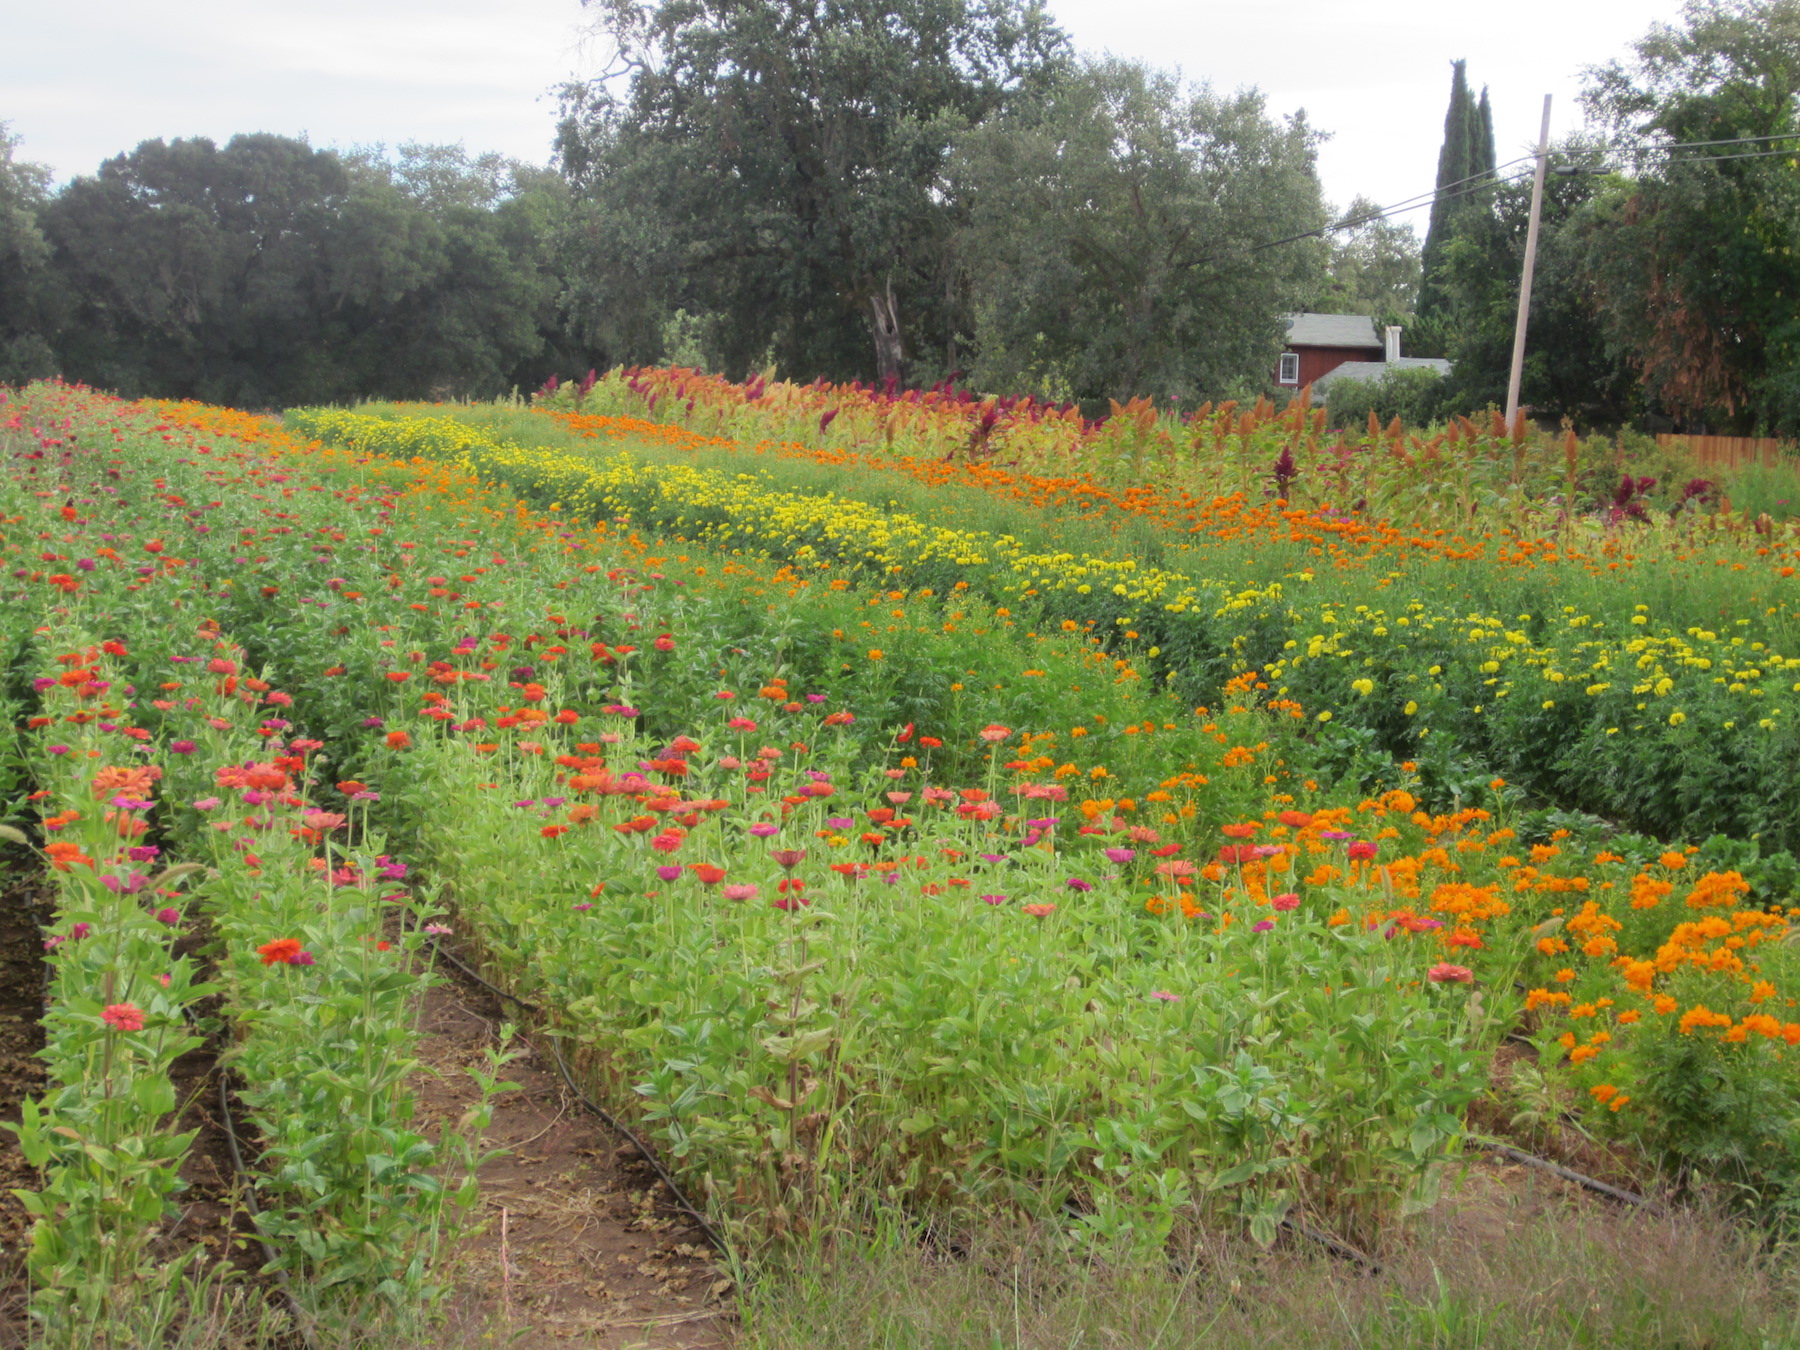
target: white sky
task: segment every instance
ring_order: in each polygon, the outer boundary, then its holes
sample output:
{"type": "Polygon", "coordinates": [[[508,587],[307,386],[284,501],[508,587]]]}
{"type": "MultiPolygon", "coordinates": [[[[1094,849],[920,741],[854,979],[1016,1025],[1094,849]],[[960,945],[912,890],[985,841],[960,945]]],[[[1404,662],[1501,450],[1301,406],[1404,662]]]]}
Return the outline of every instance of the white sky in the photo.
{"type": "MultiPolygon", "coordinates": [[[[586,39],[579,0],[181,0],[94,0],[68,11],[39,0],[0,0],[5,77],[0,83],[0,117],[23,137],[22,156],[50,164],[60,179],[93,172],[101,160],[149,138],[206,135],[220,141],[241,130],[306,135],[317,145],[455,141],[540,162],[548,157],[558,82],[596,68],[606,54],[586,39]]],[[[1504,6],[1453,0],[1238,0],[1169,4],[1143,0],[1050,0],[1052,12],[1081,49],[1149,60],[1225,89],[1255,84],[1276,113],[1304,107],[1314,127],[1333,133],[1320,155],[1325,192],[1341,206],[1360,192],[1388,204],[1431,189],[1453,57],[1468,57],[1472,83],[1491,87],[1500,161],[1528,152],[1535,141],[1544,93],[1554,94],[1553,136],[1581,125],[1574,99],[1583,67],[1617,57],[1654,21],[1675,19],[1679,0],[1513,0],[1504,6]]]]}

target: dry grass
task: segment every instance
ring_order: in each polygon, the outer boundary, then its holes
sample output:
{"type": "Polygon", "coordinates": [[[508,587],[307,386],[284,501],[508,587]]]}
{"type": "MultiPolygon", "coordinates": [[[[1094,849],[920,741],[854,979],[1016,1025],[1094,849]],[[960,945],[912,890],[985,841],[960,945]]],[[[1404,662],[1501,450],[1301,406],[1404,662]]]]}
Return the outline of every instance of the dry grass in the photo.
{"type": "Polygon", "coordinates": [[[1452,1206],[1427,1216],[1383,1258],[1382,1273],[1372,1275],[1309,1248],[1263,1252],[1204,1234],[1190,1241],[1188,1260],[1164,1270],[1127,1270],[1084,1259],[1039,1234],[989,1234],[952,1259],[881,1242],[779,1280],[767,1279],[746,1301],[739,1350],[1053,1350],[1167,1350],[1201,1346],[1223,1350],[1354,1350],[1624,1347],[1664,1350],[1783,1350],[1800,1346],[1791,1253],[1771,1253],[1722,1220],[1692,1214],[1658,1218],[1590,1206],[1522,1177],[1476,1174],[1452,1206]]]}

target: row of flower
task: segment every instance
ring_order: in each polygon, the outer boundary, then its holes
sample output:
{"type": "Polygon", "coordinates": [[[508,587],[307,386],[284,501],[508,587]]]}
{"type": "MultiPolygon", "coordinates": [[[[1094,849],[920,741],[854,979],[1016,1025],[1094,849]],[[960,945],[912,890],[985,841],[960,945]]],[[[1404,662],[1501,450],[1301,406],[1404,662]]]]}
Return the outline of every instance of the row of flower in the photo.
{"type": "Polygon", "coordinates": [[[1521,415],[1510,425],[1495,411],[1428,429],[1368,418],[1367,426],[1328,432],[1325,408],[1312,408],[1309,389],[1296,390],[1283,407],[1263,396],[1251,404],[1207,402],[1196,407],[1135,397],[1088,421],[1072,406],[1032,398],[984,396],[948,383],[926,390],[816,380],[806,384],[754,376],[740,383],[690,369],[633,367],[547,385],[532,396],[531,407],[562,416],[645,419],[739,442],[799,442],[836,451],[976,466],[996,463],[1044,477],[1080,477],[1090,486],[1140,490],[1147,484],[1209,497],[1243,492],[1258,501],[1267,493],[1312,506],[1351,504],[1405,520],[1443,522],[1464,531],[1477,516],[1495,522],[1574,499],[1598,519],[1647,521],[1658,472],[1669,479],[1657,495],[1676,511],[1719,500],[1719,484],[1692,477],[1696,468],[1681,451],[1635,445],[1628,460],[1624,440],[1542,433],[1521,415]]]}
{"type": "Polygon", "coordinates": [[[124,430],[104,404],[79,423],[46,429],[39,408],[13,409],[11,431],[37,430],[36,449],[13,457],[0,496],[10,546],[27,532],[68,551],[71,579],[13,586],[3,598],[7,623],[34,630],[37,673],[25,743],[57,910],[45,944],[54,972],[45,1020],[52,1091],[26,1105],[21,1141],[45,1183],[26,1203],[37,1218],[31,1255],[35,1315],[53,1340],[76,1342],[111,1323],[153,1336],[197,1247],[158,1266],[147,1257],[180,1210],[181,1166],[206,1106],[178,1096],[174,1062],[210,1039],[255,1144],[254,1209],[274,1266],[348,1293],[421,1294],[445,1205],[469,1205],[466,1138],[442,1151],[416,1131],[411,1084],[415,1000],[431,978],[414,954],[428,910],[363,821],[315,807],[321,742],[301,736],[284,715],[294,700],[246,667],[244,654],[210,621],[169,622],[192,583],[182,561],[153,548],[131,558],[114,545],[161,521],[166,504],[151,466],[79,447],[124,430]]]}
{"type": "MultiPolygon", "coordinates": [[[[1582,1085],[1602,1090],[1590,1103],[1603,1108],[1609,1123],[1630,1117],[1628,1128],[1649,1139],[1681,1136],[1691,1148],[1705,1132],[1684,1115],[1695,1103],[1663,1071],[1672,1057],[1712,1056],[1700,1078],[1720,1085],[1721,1101],[1743,1084],[1779,1082],[1781,1049],[1792,1033],[1793,972],[1782,966],[1784,949],[1761,949],[1755,965],[1732,971],[1718,953],[1738,951],[1746,942],[1759,946],[1758,933],[1779,931],[1783,916],[1758,904],[1792,895],[1794,878],[1774,861],[1757,858],[1757,851],[1714,840],[1701,854],[1673,853],[1647,840],[1620,837],[1572,842],[1555,837],[1554,826],[1540,826],[1534,850],[1505,851],[1511,833],[1486,826],[1482,837],[1457,837],[1452,861],[1465,875],[1445,868],[1436,884],[1423,883],[1449,854],[1445,817],[1416,817],[1412,823],[1421,830],[1401,854],[1383,858],[1386,869],[1363,867],[1361,884],[1380,888],[1387,905],[1393,890],[1403,902],[1443,904],[1451,915],[1491,910],[1500,920],[1500,933],[1487,935],[1437,917],[1425,921],[1446,924],[1445,941],[1458,941],[1449,954],[1470,954],[1469,939],[1490,943],[1499,955],[1478,960],[1499,962],[1492,970],[1509,971],[1514,952],[1531,963],[1538,979],[1530,1013],[1552,1058],[1563,1054],[1559,1039],[1584,1023],[1588,1004],[1602,1009],[1602,1025],[1587,1024],[1590,1033],[1612,1035],[1578,1060],[1582,1085]],[[1691,896],[1702,897],[1693,904],[1706,909],[1719,897],[1725,910],[1750,916],[1751,928],[1720,934],[1697,929],[1686,927],[1692,908],[1654,903],[1659,897],[1673,893],[1681,876],[1701,876],[1691,896]],[[1565,965],[1556,930],[1566,919],[1595,924],[1594,914],[1616,912],[1625,934],[1600,943],[1583,936],[1573,961],[1565,965]],[[1627,952],[1633,961],[1660,961],[1662,985],[1652,998],[1625,980],[1627,952]],[[1591,896],[1597,908],[1584,918],[1557,900],[1574,895],[1591,896]],[[1701,961],[1720,964],[1699,972],[1700,961],[1672,961],[1670,955],[1691,943],[1701,961]],[[1713,1035],[1695,1036],[1697,1008],[1714,1019],[1713,1035]],[[1741,866],[1758,878],[1758,893],[1746,901],[1747,884],[1733,869],[1741,866]],[[1780,995],[1757,994],[1759,984],[1778,984],[1780,995]],[[1448,879],[1453,876],[1473,889],[1473,897],[1448,879]],[[1786,1014],[1771,1024],[1770,1005],[1786,1014]],[[1504,899],[1518,894],[1533,898],[1526,901],[1504,899]],[[1720,1016],[1731,1016],[1730,1024],[1716,1025],[1720,1016]],[[1762,1034],[1778,1028],[1778,1039],[1762,1034]],[[1543,934],[1529,931],[1548,924],[1543,934]]],[[[1136,680],[1118,680],[1123,672],[1089,647],[1080,664],[1054,654],[1059,643],[1090,643],[1092,625],[1077,625],[1075,634],[1048,625],[1022,659],[1032,664],[1013,679],[996,678],[994,687],[1008,694],[1022,685],[1041,684],[1043,698],[1058,681],[1089,682],[1081,697],[1091,707],[1107,708],[1057,731],[1055,721],[1008,717],[1047,729],[1027,735],[1014,763],[1050,780],[1037,790],[1047,794],[1055,784],[1088,790],[1077,804],[1084,824],[1125,818],[1140,828],[1163,829],[1170,844],[1187,838],[1203,859],[1213,852],[1205,840],[1220,826],[1253,831],[1259,817],[1269,829],[1279,828],[1279,812],[1299,806],[1316,807],[1316,784],[1297,768],[1321,749],[1300,738],[1300,728],[1320,726],[1316,719],[1253,675],[1239,675],[1227,684],[1221,713],[1190,718],[1184,707],[1172,721],[1142,720],[1142,713],[1168,704],[1136,680]],[[1275,718],[1250,711],[1263,698],[1275,718]],[[1217,764],[1209,775],[1194,771],[1201,762],[1217,764]],[[1189,772],[1169,775],[1181,763],[1189,772]],[[1100,683],[1091,682],[1103,665],[1100,683]]],[[[724,653],[746,654],[744,648],[723,644],[724,634],[714,626],[701,646],[708,658],[721,653],[720,675],[732,668],[731,681],[692,683],[690,666],[660,648],[689,649],[689,639],[667,635],[642,653],[640,674],[656,695],[644,698],[640,725],[654,725],[665,742],[696,726],[668,713],[669,706],[698,707],[755,677],[724,653]]],[[[795,622],[781,600],[803,602],[815,625],[834,624],[835,654],[858,636],[831,606],[841,598],[842,580],[809,589],[806,579],[784,568],[750,591],[777,599],[754,608],[784,611],[780,620],[759,613],[755,623],[795,622]]],[[[632,614],[645,619],[637,604],[650,605],[639,585],[668,598],[665,604],[696,597],[709,581],[706,564],[658,555],[645,557],[643,572],[618,571],[617,593],[633,598],[632,614]]],[[[606,691],[580,672],[583,662],[557,650],[584,631],[560,624],[536,643],[527,634],[522,650],[546,652],[543,663],[520,666],[508,671],[527,694],[548,667],[571,681],[572,700],[577,706],[606,707],[606,691]]],[[[946,695],[930,683],[946,669],[955,673],[965,660],[961,650],[918,662],[910,675],[931,693],[924,705],[939,727],[972,693],[952,682],[946,695]]],[[[1001,610],[981,614],[976,603],[958,596],[944,623],[931,632],[932,643],[949,643],[959,626],[991,624],[986,640],[1019,636],[1001,610]]],[[[1755,1156],[1761,1169],[1779,1154],[1780,1129],[1761,1116],[1758,1124],[1712,1122],[1708,1127],[1747,1137],[1742,1156],[1755,1156]]],[[[894,591],[873,593],[861,605],[880,617],[916,619],[922,607],[928,615],[936,598],[894,591]]],[[[884,712],[876,690],[858,680],[842,690],[856,708],[884,712]]],[[[1231,867],[1217,856],[1199,865],[1205,885],[1228,889],[1231,867]]],[[[997,647],[983,652],[984,676],[1007,676],[1007,648],[997,647]]],[[[895,624],[873,624],[864,618],[862,641],[895,642],[895,624]]],[[[582,537],[576,527],[540,520],[538,527],[573,546],[582,537]]],[[[509,656],[497,650],[480,663],[480,673],[496,681],[509,656]]],[[[938,763],[934,772],[967,778],[982,765],[963,762],[938,763]]],[[[803,651],[778,644],[775,650],[790,663],[786,671],[806,670],[803,651]]],[[[621,648],[602,643],[597,652],[605,673],[613,670],[621,648]]],[[[457,683],[453,670],[435,668],[434,689],[441,690],[457,683]]],[[[448,572],[468,541],[451,539],[443,567],[448,572]]],[[[813,669],[823,688],[838,668],[828,659],[813,669]]],[[[1306,872],[1310,884],[1327,885],[1335,879],[1328,868],[1306,872]]],[[[763,696],[785,696],[786,679],[761,685],[763,696]]],[[[464,572],[459,583],[474,588],[486,579],[464,572]]],[[[953,867],[950,877],[920,883],[947,887],[958,878],[953,867]]],[[[754,642],[749,634],[734,628],[730,641],[754,642]]],[[[435,603],[469,604],[452,592],[435,603]]],[[[658,623],[673,623],[673,608],[662,608],[658,623]]],[[[1222,895],[1207,911],[1229,912],[1222,895]]],[[[1202,907],[1191,889],[1184,910],[1202,907]]],[[[579,591],[579,577],[556,583],[579,591]]],[[[1464,819],[1464,831],[1478,829],[1473,816],[1464,819]]],[[[512,651],[522,644],[510,638],[500,645],[512,651]]],[[[1181,903],[1148,898],[1165,909],[1181,903]]],[[[566,609],[586,609],[569,596],[566,609]]],[[[520,799],[545,800],[521,789],[520,799]]],[[[741,561],[723,566],[751,572],[741,561]]],[[[433,721],[454,716],[440,708],[433,721]]],[[[472,645],[466,636],[460,641],[465,653],[472,645]]],[[[1040,716],[1049,709],[1041,703],[1034,709],[1040,716]]],[[[701,621],[703,632],[717,617],[701,621]]],[[[1172,868],[1184,860],[1164,858],[1172,868]]]]}
{"type": "MultiPolygon", "coordinates": [[[[288,417],[300,433],[370,452],[445,461],[579,521],[623,516],[646,529],[786,561],[803,571],[839,567],[948,595],[970,590],[1039,624],[1059,624],[1133,646],[1143,674],[1171,684],[1192,702],[1214,701],[1221,683],[1245,667],[1264,670],[1276,691],[1366,734],[1394,758],[1421,762],[1428,783],[1445,792],[1500,772],[1550,799],[1665,834],[1716,833],[1761,840],[1771,853],[1800,845],[1800,652],[1784,652],[1786,627],[1744,616],[1722,632],[1696,625],[1677,632],[1640,602],[1625,613],[1603,616],[1562,605],[1533,614],[1471,609],[1460,596],[1439,593],[1379,608],[1329,599],[1309,566],[1260,585],[1195,577],[1121,557],[1033,550],[1014,538],[945,527],[856,498],[776,491],[757,477],[656,461],[621,449],[605,454],[511,444],[453,418],[308,410],[288,417]]],[[[1800,582],[1772,576],[1790,591],[1800,582]]]]}
{"type": "MultiPolygon", "coordinates": [[[[1154,1238],[1185,1201],[1241,1211],[1262,1236],[1296,1202],[1359,1235],[1428,1191],[1492,1043],[1520,1005],[1549,1062],[1562,1057],[1600,1126],[1706,1157],[1691,1096],[1665,1069],[1684,1055],[1730,1091],[1791,1102],[1794,974],[1784,915],[1706,848],[1691,854],[1628,838],[1559,837],[1489,786],[1459,812],[1422,812],[1414,783],[1368,799],[1319,784],[1314,714],[1240,673],[1202,713],[1120,673],[1081,630],[1026,630],[978,601],[874,589],[534,515],[457,472],[306,447],[224,414],[165,407],[166,421],[132,440],[171,512],[151,538],[117,531],[118,551],[181,579],[158,607],[196,606],[282,654],[297,719],[329,731],[433,870],[457,881],[460,927],[499,973],[554,1007],[600,1089],[639,1120],[738,1233],[767,1232],[883,1191],[918,1207],[993,1198],[1083,1211],[1086,1232],[1154,1238]],[[895,692],[898,667],[929,691],[921,708],[895,692]]],[[[1768,1185],[1792,1109],[1728,1122],[1758,1185],[1768,1185]]]]}

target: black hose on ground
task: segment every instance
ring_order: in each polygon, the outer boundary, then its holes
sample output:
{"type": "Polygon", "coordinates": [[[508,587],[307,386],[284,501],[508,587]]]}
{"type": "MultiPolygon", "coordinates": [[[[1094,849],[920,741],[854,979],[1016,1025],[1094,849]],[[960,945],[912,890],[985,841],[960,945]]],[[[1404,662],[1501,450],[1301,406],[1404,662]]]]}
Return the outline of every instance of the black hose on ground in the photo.
{"type": "Polygon", "coordinates": [[[1497,1153],[1515,1162],[1542,1170],[1563,1180],[1580,1186],[1614,1200],[1657,1214],[1667,1214],[1667,1208],[1658,1202],[1600,1181],[1553,1162],[1497,1142],[1491,1142],[1484,1145],[1489,1151],[1497,1153]]]}

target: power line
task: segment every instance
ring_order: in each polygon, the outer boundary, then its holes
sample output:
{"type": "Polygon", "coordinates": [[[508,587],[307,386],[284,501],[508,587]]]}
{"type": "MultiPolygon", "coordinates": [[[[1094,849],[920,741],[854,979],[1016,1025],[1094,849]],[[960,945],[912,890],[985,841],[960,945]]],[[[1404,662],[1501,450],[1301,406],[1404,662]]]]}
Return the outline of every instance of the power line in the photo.
{"type": "Polygon", "coordinates": [[[1756,143],[1779,140],[1800,140],[1800,132],[1771,135],[1740,137],[1701,141],[1677,142],[1662,145],[1648,144],[1637,147],[1636,153],[1658,153],[1686,148],[1696,148],[1727,145],[1756,143]]]}
{"type": "Polygon", "coordinates": [[[1778,156],[1792,158],[1800,153],[1796,148],[1776,149],[1707,156],[1675,156],[1668,159],[1668,164],[1689,164],[1765,158],[1778,156]]]}
{"type": "MultiPolygon", "coordinates": [[[[1513,160],[1366,214],[1249,247],[1247,251],[1253,253],[1312,238],[1319,238],[1436,204],[1439,200],[1451,200],[1475,192],[1513,182],[1524,176],[1500,177],[1502,171],[1535,162],[1537,155],[1533,154],[1513,160]]],[[[1616,150],[1628,154],[1670,154],[1669,162],[1674,164],[1720,162],[1732,160],[1795,155],[1795,149],[1775,149],[1710,156],[1686,156],[1669,153],[1688,148],[1705,148],[1724,145],[1755,144],[1778,140],[1800,140],[1800,132],[1778,135],[1742,137],[1680,143],[1664,146],[1628,148],[1600,146],[1594,148],[1616,150]]],[[[1190,267],[1217,261],[1222,254],[1191,262],[1190,267]]]]}
{"type": "Polygon", "coordinates": [[[1251,246],[1248,251],[1255,252],[1310,238],[1322,238],[1327,235],[1432,205],[1441,200],[1448,200],[1513,181],[1513,179],[1489,176],[1508,168],[1534,160],[1536,156],[1527,156],[1465,179],[1376,212],[1326,225],[1312,230],[1251,246]],[[1464,184],[1457,191],[1450,189],[1464,184]]]}

